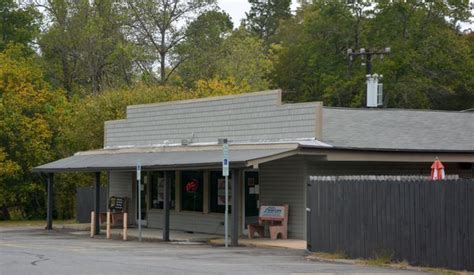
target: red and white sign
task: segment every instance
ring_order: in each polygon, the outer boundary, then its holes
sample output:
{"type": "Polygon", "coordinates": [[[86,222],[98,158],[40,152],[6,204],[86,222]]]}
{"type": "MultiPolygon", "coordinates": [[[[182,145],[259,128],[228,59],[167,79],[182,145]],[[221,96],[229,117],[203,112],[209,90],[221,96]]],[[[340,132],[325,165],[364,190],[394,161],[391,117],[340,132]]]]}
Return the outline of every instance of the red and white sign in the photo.
{"type": "Polygon", "coordinates": [[[186,191],[189,193],[195,193],[198,189],[199,188],[199,184],[198,180],[194,179],[193,179],[187,183],[185,187],[186,191]]]}
{"type": "Polygon", "coordinates": [[[444,166],[438,158],[436,158],[431,167],[431,179],[434,180],[444,180],[446,177],[444,169],[444,166]]]}

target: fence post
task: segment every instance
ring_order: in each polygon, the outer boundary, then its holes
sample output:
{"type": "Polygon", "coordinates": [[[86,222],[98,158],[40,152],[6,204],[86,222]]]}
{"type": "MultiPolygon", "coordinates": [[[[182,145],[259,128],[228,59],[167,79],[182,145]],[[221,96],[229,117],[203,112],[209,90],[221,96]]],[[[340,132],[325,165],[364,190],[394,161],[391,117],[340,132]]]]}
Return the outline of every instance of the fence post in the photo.
{"type": "Polygon", "coordinates": [[[125,241],[127,240],[128,228],[127,229],[128,225],[128,213],[124,212],[123,215],[123,240],[125,241]]]}
{"type": "Polygon", "coordinates": [[[111,228],[110,224],[111,220],[111,215],[110,211],[111,210],[107,211],[107,215],[106,230],[106,238],[109,239],[111,238],[111,228]]]}
{"type": "Polygon", "coordinates": [[[95,234],[95,212],[93,211],[91,211],[91,230],[90,235],[91,233],[90,237],[93,238],[95,234]]]}

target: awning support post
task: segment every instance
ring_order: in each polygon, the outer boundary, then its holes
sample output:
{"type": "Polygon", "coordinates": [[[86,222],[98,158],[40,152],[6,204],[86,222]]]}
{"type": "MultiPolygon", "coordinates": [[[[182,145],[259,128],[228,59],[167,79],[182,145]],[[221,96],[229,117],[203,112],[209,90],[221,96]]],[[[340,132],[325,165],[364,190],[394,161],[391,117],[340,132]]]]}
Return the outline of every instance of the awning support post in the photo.
{"type": "Polygon", "coordinates": [[[169,177],[168,173],[170,172],[166,171],[164,173],[164,188],[163,209],[164,213],[163,218],[163,230],[162,232],[163,236],[163,241],[169,241],[169,235],[170,207],[170,181],[171,177],[169,177]]]}
{"type": "Polygon", "coordinates": [[[54,178],[54,174],[52,173],[48,173],[47,182],[47,224],[46,229],[48,230],[52,230],[53,220],[53,190],[54,178]]]}
{"type": "Polygon", "coordinates": [[[95,175],[95,193],[94,191],[95,197],[94,202],[95,220],[95,234],[98,235],[100,234],[100,172],[96,172],[95,175]]]}
{"type": "Polygon", "coordinates": [[[231,245],[234,246],[238,246],[239,228],[239,210],[240,208],[239,203],[240,185],[239,187],[240,179],[240,170],[235,168],[232,172],[232,218],[231,241],[231,245]]]}

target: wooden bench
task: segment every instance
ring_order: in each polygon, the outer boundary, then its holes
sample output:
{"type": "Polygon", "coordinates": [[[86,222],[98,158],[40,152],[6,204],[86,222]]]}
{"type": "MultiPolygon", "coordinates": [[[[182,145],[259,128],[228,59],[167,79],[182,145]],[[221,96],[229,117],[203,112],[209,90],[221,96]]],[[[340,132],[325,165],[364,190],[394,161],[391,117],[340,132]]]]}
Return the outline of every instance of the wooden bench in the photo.
{"type": "MultiPolygon", "coordinates": [[[[111,225],[118,225],[116,224],[122,225],[123,223],[123,219],[124,213],[128,212],[128,198],[126,197],[118,197],[112,196],[109,200],[108,209],[110,210],[111,214],[111,225]]],[[[101,214],[100,212],[100,223],[106,222],[107,217],[107,213],[102,212],[101,214]]]]}
{"type": "Polygon", "coordinates": [[[248,224],[248,238],[251,239],[253,238],[255,233],[258,233],[259,237],[264,237],[265,223],[267,221],[270,233],[271,240],[276,240],[279,234],[282,239],[287,239],[288,225],[288,204],[280,206],[266,206],[262,205],[260,208],[259,217],[258,219],[259,223],[257,224],[248,224]]]}

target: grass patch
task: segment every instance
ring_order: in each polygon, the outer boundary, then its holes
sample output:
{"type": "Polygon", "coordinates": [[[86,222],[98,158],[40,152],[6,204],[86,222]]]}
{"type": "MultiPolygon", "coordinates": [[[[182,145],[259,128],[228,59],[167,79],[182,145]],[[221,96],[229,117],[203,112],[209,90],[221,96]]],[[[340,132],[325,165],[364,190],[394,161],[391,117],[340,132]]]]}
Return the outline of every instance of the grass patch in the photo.
{"type": "Polygon", "coordinates": [[[319,258],[324,259],[332,259],[330,260],[339,259],[347,259],[349,258],[347,254],[343,251],[338,251],[333,253],[323,252],[315,252],[314,255],[319,258]]]}
{"type": "Polygon", "coordinates": [[[375,255],[364,262],[369,265],[380,266],[385,266],[394,263],[393,257],[394,255],[394,253],[390,251],[382,250],[384,251],[378,251],[373,254],[375,255]]]}
{"type": "Polygon", "coordinates": [[[422,268],[422,270],[427,272],[439,274],[446,275],[466,275],[471,273],[464,271],[459,271],[446,269],[440,268],[422,268]]]}
{"type": "Polygon", "coordinates": [[[397,269],[404,270],[410,270],[418,272],[423,272],[440,274],[445,275],[464,275],[473,274],[466,271],[453,270],[444,268],[440,268],[420,266],[413,266],[405,260],[399,262],[394,259],[394,253],[390,251],[384,250],[380,250],[374,253],[373,257],[366,259],[355,259],[351,258],[343,251],[339,251],[334,253],[322,252],[313,252],[309,258],[310,259],[342,260],[349,262],[354,264],[376,266],[380,267],[397,269]]]}
{"type": "MultiPolygon", "coordinates": [[[[46,221],[44,220],[4,220],[0,221],[0,227],[12,227],[31,226],[46,226],[46,221]]],[[[55,220],[53,221],[53,225],[64,224],[72,224],[77,223],[75,219],[72,219],[68,220],[55,220]]]]}

